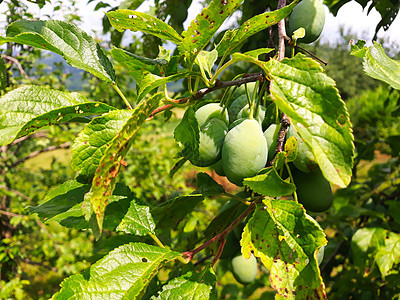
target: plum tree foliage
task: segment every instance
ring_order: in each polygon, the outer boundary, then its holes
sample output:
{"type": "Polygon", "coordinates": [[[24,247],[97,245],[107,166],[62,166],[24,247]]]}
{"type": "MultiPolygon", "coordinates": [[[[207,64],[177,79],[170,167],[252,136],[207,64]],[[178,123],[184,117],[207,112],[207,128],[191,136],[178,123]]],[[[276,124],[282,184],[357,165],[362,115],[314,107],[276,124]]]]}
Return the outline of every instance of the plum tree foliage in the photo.
{"type": "MultiPolygon", "coordinates": [[[[323,212],[331,207],[333,199],[331,184],[345,189],[351,182],[354,159],[354,138],[348,110],[337,89],[334,80],[325,74],[319,62],[300,53],[284,59],[284,42],[291,38],[284,35],[285,20],[292,13],[289,23],[290,31],[303,26],[306,36],[299,42],[311,42],[317,39],[323,29],[323,4],[318,0],[279,1],[279,8],[253,15],[236,28],[226,31],[216,40],[221,25],[244,2],[239,0],[213,0],[191,22],[186,31],[180,25],[187,15],[182,12],[190,3],[182,1],[177,12],[172,12],[170,6],[161,6],[160,18],[134,10],[142,1],[124,5],[108,12],[105,21],[117,41],[122,40],[120,33],[127,30],[144,32],[145,36],[177,45],[174,53],[160,46],[156,57],[146,57],[120,47],[104,50],[90,35],[74,24],[55,20],[19,20],[9,25],[5,36],[0,38],[0,44],[18,43],[53,52],[62,56],[67,63],[88,73],[112,87],[122,99],[125,107],[105,104],[100,99],[90,100],[81,94],[33,85],[22,86],[9,91],[0,98],[0,144],[5,145],[54,124],[80,124],[82,130],[77,135],[72,146],[72,166],[77,175],[49,193],[42,204],[30,209],[42,218],[54,220],[67,227],[91,230],[97,241],[105,230],[134,236],[136,240],[120,244],[85,271],[66,278],[52,299],[94,299],[101,298],[126,299],[149,298],[153,299],[178,298],[214,299],[217,277],[213,267],[219,259],[229,261],[231,271],[239,283],[252,284],[260,270],[266,270],[277,299],[326,299],[326,291],[319,267],[327,241],[323,228],[307,212],[323,212]],[[136,197],[129,186],[121,182],[129,153],[145,124],[152,121],[170,122],[171,111],[185,111],[172,133],[180,149],[170,174],[175,174],[188,162],[197,167],[212,167],[233,184],[244,187],[242,192],[235,195],[229,193],[205,172],[197,173],[196,191],[161,202],[152,203],[136,197]],[[229,204],[217,213],[194,241],[165,244],[174,238],[170,231],[183,229],[177,235],[184,241],[185,232],[196,225],[197,208],[208,196],[217,199],[231,197],[229,204]],[[279,44],[276,48],[261,47],[241,52],[241,46],[266,29],[278,30],[279,44]],[[136,98],[127,98],[119,86],[117,67],[125,70],[136,82],[136,98]],[[170,83],[183,81],[186,90],[176,93],[170,91],[170,83]],[[234,67],[244,65],[256,69],[255,73],[239,72],[232,75],[234,67]],[[170,25],[165,22],[167,14],[177,14],[178,20],[170,25]],[[172,268],[172,272],[160,272],[160,279],[156,275],[162,268],[172,268]]],[[[364,59],[366,73],[387,83],[399,90],[398,62],[388,59],[378,45],[368,48],[360,41],[353,46],[353,54],[364,59]]],[[[393,274],[394,258],[385,266],[382,258],[388,254],[381,249],[376,251],[380,268],[385,275],[393,274]]],[[[391,247],[398,236],[382,229],[375,234],[388,235],[387,248],[391,247]]],[[[180,1],[164,1],[171,6],[180,1]]],[[[295,47],[296,41],[288,44],[295,47]]]]}

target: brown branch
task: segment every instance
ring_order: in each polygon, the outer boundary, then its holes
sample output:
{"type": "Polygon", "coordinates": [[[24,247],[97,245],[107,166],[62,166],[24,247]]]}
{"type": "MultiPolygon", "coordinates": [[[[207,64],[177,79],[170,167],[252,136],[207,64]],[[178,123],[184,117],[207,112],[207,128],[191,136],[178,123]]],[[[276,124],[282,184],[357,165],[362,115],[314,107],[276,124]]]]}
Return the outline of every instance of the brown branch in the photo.
{"type": "Polygon", "coordinates": [[[19,159],[13,163],[10,167],[11,168],[16,166],[26,161],[27,160],[37,156],[42,153],[52,151],[59,149],[63,149],[71,147],[70,146],[71,142],[67,142],[57,146],[52,146],[39,150],[35,151],[31,153],[27,156],[19,159]]]}
{"type": "MultiPolygon", "coordinates": [[[[197,248],[193,250],[182,253],[182,255],[190,260],[194,257],[197,253],[206,248],[215,242],[225,238],[226,235],[231,231],[254,209],[255,205],[255,201],[251,203],[251,204],[236,220],[223,231],[217,235],[212,238],[208,241],[197,248]]],[[[220,247],[219,252],[222,252],[223,248],[222,250],[220,247]]]]}
{"type": "MultiPolygon", "coordinates": [[[[204,88],[196,92],[193,96],[180,99],[173,101],[178,104],[181,104],[189,101],[202,99],[205,95],[211,92],[224,88],[232,86],[239,86],[246,83],[258,81],[263,82],[266,78],[260,73],[252,73],[250,74],[244,74],[242,78],[236,80],[230,81],[220,82],[222,81],[217,80],[215,86],[208,88],[204,88]]],[[[151,113],[147,119],[148,120],[154,117],[154,115],[163,111],[170,108],[175,106],[172,104],[167,104],[156,109],[151,113]]]]}
{"type": "Polygon", "coordinates": [[[6,59],[16,64],[21,73],[25,78],[25,79],[29,79],[29,77],[18,60],[13,57],[6,55],[4,55],[4,54],[0,56],[4,59],[6,59]]]}
{"type": "Polygon", "coordinates": [[[47,133],[42,132],[38,132],[33,134],[24,136],[13,141],[10,145],[11,146],[15,145],[29,139],[42,137],[46,137],[48,136],[47,133]]]}
{"type": "Polygon", "coordinates": [[[17,217],[22,218],[26,216],[22,215],[9,212],[2,210],[0,210],[0,214],[1,214],[11,217],[17,217]]]}
{"type": "Polygon", "coordinates": [[[296,45],[295,47],[296,47],[305,52],[317,60],[322,63],[326,66],[328,63],[321,59],[311,52],[305,49],[300,46],[296,45]]]}
{"type": "Polygon", "coordinates": [[[6,187],[8,186],[0,185],[0,189],[2,189],[6,191],[14,193],[22,198],[23,198],[29,201],[31,200],[31,198],[15,189],[10,188],[6,187]]]}
{"type": "MultiPolygon", "coordinates": [[[[285,41],[286,33],[285,24],[285,20],[283,19],[278,22],[278,34],[279,38],[278,49],[278,61],[280,61],[284,58],[285,52],[285,41]]],[[[279,0],[277,9],[280,9],[286,6],[286,0],[279,0]]]]}

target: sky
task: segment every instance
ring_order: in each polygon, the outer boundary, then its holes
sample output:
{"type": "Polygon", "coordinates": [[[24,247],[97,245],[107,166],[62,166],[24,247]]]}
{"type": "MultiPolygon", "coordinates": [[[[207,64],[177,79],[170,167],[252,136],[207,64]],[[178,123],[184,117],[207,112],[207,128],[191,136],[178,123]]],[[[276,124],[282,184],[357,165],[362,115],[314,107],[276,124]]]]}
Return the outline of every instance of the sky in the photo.
{"type": "MultiPolygon", "coordinates": [[[[334,43],[339,36],[338,31],[340,26],[345,26],[352,29],[356,34],[354,39],[365,39],[369,45],[375,33],[375,28],[380,20],[380,15],[374,8],[367,17],[367,9],[363,10],[361,6],[357,2],[353,1],[343,6],[339,11],[337,17],[334,17],[325,6],[326,14],[326,20],[324,29],[321,36],[321,42],[327,42],[334,43]]],[[[77,3],[79,12],[84,22],[83,27],[89,34],[96,31],[100,32],[102,28],[101,20],[106,9],[94,12],[93,10],[98,1],[87,4],[88,0],[78,0],[77,3]],[[91,12],[86,15],[85,12],[91,12]]],[[[390,27],[388,31],[380,30],[378,37],[390,37],[391,40],[400,44],[400,16],[398,16],[390,27]]],[[[189,10],[189,17],[185,23],[185,27],[189,26],[190,21],[200,12],[201,8],[198,0],[194,0],[189,10]]],[[[144,12],[148,11],[149,7],[154,4],[154,0],[148,0],[137,10],[144,12]]],[[[47,4],[41,12],[42,16],[51,11],[51,4],[47,4]]],[[[25,1],[31,7],[34,14],[40,13],[37,6],[25,1]]],[[[121,0],[108,0],[110,4],[115,5],[121,2],[121,0]]],[[[1,13],[6,8],[4,3],[0,5],[0,21],[1,19],[1,13]]],[[[52,0],[53,4],[58,0],[52,0]]]]}

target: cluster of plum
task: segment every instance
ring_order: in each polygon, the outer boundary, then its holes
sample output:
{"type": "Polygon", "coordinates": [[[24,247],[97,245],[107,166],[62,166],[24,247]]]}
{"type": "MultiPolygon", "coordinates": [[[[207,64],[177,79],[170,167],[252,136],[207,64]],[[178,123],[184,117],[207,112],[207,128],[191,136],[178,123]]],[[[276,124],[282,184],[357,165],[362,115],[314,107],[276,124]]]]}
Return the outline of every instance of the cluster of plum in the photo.
{"type": "MultiPolygon", "coordinates": [[[[280,124],[268,124],[268,120],[265,116],[266,108],[261,105],[256,108],[256,112],[252,113],[246,95],[241,95],[230,104],[227,109],[221,107],[219,103],[209,103],[198,108],[195,113],[199,128],[199,152],[197,156],[189,159],[194,166],[207,167],[212,167],[218,175],[227,177],[229,181],[239,186],[243,186],[243,179],[257,175],[261,169],[265,168],[274,156],[280,124]]],[[[298,143],[297,156],[291,167],[294,182],[297,188],[296,192],[300,203],[308,210],[315,212],[325,211],[332,205],[332,191],[329,183],[323,176],[313,154],[291,125],[286,136],[296,138],[298,143]]],[[[283,173],[284,180],[288,176],[283,173]]]]}

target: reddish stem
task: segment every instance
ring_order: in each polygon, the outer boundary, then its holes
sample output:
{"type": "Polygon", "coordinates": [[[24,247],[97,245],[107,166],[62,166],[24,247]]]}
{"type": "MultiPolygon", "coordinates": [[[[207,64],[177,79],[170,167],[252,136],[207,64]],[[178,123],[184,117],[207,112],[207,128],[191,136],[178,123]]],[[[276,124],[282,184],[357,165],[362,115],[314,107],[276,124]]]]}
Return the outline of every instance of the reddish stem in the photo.
{"type": "Polygon", "coordinates": [[[227,234],[236,227],[238,223],[239,223],[254,209],[255,205],[255,201],[250,204],[250,205],[236,220],[223,231],[219,234],[215,236],[211,239],[197,248],[191,251],[184,252],[182,255],[190,260],[199,252],[209,246],[215,242],[219,240],[224,239],[227,234]]]}

